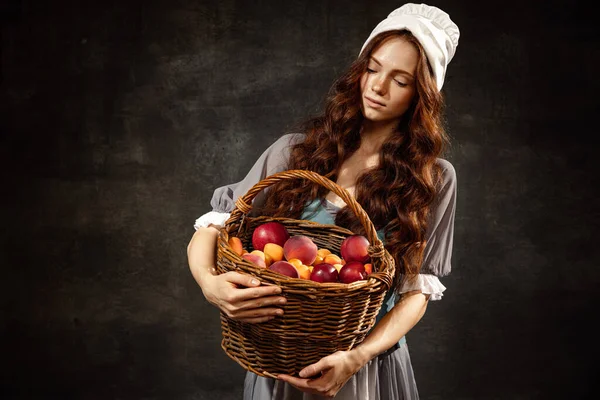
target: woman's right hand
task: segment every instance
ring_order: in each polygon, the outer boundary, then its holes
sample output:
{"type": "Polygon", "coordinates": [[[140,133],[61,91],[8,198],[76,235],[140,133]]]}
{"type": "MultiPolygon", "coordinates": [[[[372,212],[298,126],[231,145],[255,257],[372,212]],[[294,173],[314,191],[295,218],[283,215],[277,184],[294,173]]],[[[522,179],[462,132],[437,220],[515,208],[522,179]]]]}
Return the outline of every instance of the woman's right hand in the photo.
{"type": "Polygon", "coordinates": [[[249,323],[256,323],[265,322],[283,314],[283,310],[277,307],[285,304],[287,298],[277,295],[281,294],[281,288],[277,286],[261,286],[259,281],[255,277],[231,271],[220,275],[211,275],[205,279],[201,287],[205,297],[209,302],[217,307],[228,316],[233,319],[249,323]]]}

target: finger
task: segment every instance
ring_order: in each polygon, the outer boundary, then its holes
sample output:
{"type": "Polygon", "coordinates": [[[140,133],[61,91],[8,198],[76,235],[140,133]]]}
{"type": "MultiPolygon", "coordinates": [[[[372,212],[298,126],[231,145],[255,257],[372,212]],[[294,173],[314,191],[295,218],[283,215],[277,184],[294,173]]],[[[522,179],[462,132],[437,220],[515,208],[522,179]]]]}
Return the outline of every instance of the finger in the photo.
{"type": "Polygon", "coordinates": [[[239,272],[230,271],[223,275],[226,280],[231,283],[242,286],[247,287],[257,287],[260,285],[260,281],[256,278],[252,276],[245,274],[237,273],[239,272]]]}
{"type": "Polygon", "coordinates": [[[281,287],[269,285],[267,286],[254,287],[250,288],[236,289],[232,294],[230,299],[232,303],[236,303],[243,302],[250,300],[263,298],[263,297],[276,295],[281,293],[281,287]]]}
{"type": "Polygon", "coordinates": [[[232,317],[235,319],[256,318],[260,318],[268,316],[276,316],[283,315],[283,310],[275,308],[269,308],[265,307],[263,308],[257,308],[249,310],[235,311],[237,312],[232,313],[232,317]]]}
{"type": "Polygon", "coordinates": [[[237,304],[238,310],[246,310],[270,306],[281,306],[287,303],[287,299],[282,296],[267,296],[265,297],[261,297],[257,299],[247,300],[241,302],[237,304]]]}
{"type": "Polygon", "coordinates": [[[320,360],[316,363],[308,366],[301,370],[299,374],[300,377],[305,378],[312,377],[321,373],[326,370],[331,368],[331,360],[328,356],[320,360]]]}
{"type": "Polygon", "coordinates": [[[278,374],[277,379],[281,380],[290,384],[302,391],[306,391],[314,393],[318,393],[318,390],[310,385],[310,379],[303,379],[284,374],[278,374]]]}

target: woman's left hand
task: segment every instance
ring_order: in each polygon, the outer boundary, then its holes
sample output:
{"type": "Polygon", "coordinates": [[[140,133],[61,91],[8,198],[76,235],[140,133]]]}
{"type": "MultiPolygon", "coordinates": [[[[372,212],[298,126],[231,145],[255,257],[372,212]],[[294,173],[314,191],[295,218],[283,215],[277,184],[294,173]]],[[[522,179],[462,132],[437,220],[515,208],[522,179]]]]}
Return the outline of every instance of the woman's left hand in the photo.
{"type": "Polygon", "coordinates": [[[323,358],[316,363],[306,367],[299,373],[300,378],[282,374],[278,375],[278,379],[286,382],[304,392],[315,394],[331,398],[333,398],[349,379],[353,375],[361,369],[366,363],[363,356],[356,350],[339,351],[323,358]]]}

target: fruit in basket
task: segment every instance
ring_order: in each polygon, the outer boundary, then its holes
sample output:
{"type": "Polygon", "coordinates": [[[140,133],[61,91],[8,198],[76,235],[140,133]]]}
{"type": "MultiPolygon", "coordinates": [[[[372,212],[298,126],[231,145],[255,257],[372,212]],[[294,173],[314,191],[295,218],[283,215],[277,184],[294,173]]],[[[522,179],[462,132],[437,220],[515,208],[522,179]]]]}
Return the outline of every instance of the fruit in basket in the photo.
{"type": "Polygon", "coordinates": [[[340,263],[336,264],[333,264],[333,265],[336,269],[338,272],[339,273],[341,269],[344,266],[340,263]]]}
{"type": "Polygon", "coordinates": [[[267,267],[271,264],[273,263],[273,259],[266,253],[259,250],[253,250],[253,251],[249,253],[254,254],[255,254],[262,258],[265,263],[267,267]]]}
{"type": "Polygon", "coordinates": [[[277,261],[270,265],[268,269],[286,276],[294,278],[299,278],[298,270],[290,263],[286,261],[277,261]]]}
{"type": "Polygon", "coordinates": [[[315,259],[312,264],[312,265],[316,265],[324,262],[322,257],[318,255],[317,255],[315,259]]]}
{"type": "Polygon", "coordinates": [[[370,263],[368,263],[364,265],[365,269],[365,271],[368,273],[366,274],[371,274],[372,272],[372,264],[370,263]]]}
{"type": "Polygon", "coordinates": [[[267,243],[264,247],[264,248],[263,252],[270,257],[273,261],[273,262],[278,261],[280,261],[284,259],[283,247],[277,244],[273,243],[267,243]]]}
{"type": "Polygon", "coordinates": [[[294,265],[298,272],[299,278],[308,280],[310,279],[311,271],[309,267],[310,266],[308,266],[301,264],[298,266],[294,265]]]}
{"type": "Polygon", "coordinates": [[[342,260],[340,257],[334,254],[329,254],[324,257],[323,262],[326,263],[333,265],[337,264],[341,264],[342,260]]]}
{"type": "Polygon", "coordinates": [[[228,241],[229,245],[235,253],[241,256],[243,253],[243,245],[240,238],[231,236],[228,241]]]}
{"type": "Polygon", "coordinates": [[[259,267],[266,268],[266,264],[264,258],[261,258],[259,255],[251,253],[246,253],[242,255],[242,259],[243,258],[259,266],[259,267]]]}
{"type": "Polygon", "coordinates": [[[340,249],[340,253],[342,258],[348,263],[352,261],[357,261],[363,263],[363,264],[368,262],[370,258],[368,254],[368,250],[369,244],[367,238],[361,235],[353,235],[346,238],[342,243],[340,249]]]}
{"type": "Polygon", "coordinates": [[[332,253],[331,252],[329,249],[324,248],[320,248],[319,250],[318,248],[317,255],[320,256],[322,258],[323,258],[327,255],[332,253]]]}
{"type": "Polygon", "coordinates": [[[260,225],[254,229],[252,237],[252,244],[255,250],[259,250],[263,251],[266,244],[272,243],[283,246],[290,236],[286,228],[283,224],[276,222],[269,222],[260,225]]]}
{"type": "Polygon", "coordinates": [[[352,261],[343,266],[339,272],[339,278],[340,282],[348,284],[356,281],[363,280],[367,277],[367,273],[363,264],[357,261],[352,261]]]}
{"type": "Polygon", "coordinates": [[[324,283],[327,282],[338,282],[338,271],[333,265],[325,263],[321,263],[314,266],[310,276],[310,278],[312,281],[324,283]]]}
{"type": "Polygon", "coordinates": [[[289,238],[283,246],[284,254],[285,259],[289,260],[295,258],[299,259],[304,265],[312,265],[317,255],[317,246],[309,237],[301,235],[297,235],[289,238]]]}

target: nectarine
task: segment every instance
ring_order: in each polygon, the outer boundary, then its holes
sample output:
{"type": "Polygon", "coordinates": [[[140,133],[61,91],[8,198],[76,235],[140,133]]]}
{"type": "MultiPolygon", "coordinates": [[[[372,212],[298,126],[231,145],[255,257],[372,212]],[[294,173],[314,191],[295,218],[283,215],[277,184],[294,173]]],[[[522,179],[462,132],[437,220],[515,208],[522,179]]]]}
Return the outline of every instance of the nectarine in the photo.
{"type": "Polygon", "coordinates": [[[309,237],[301,235],[297,235],[289,238],[283,246],[285,259],[289,260],[295,258],[299,259],[304,265],[312,265],[317,255],[317,246],[309,237]]]}
{"type": "Polygon", "coordinates": [[[254,249],[263,251],[266,244],[273,243],[283,246],[290,236],[285,226],[278,222],[269,222],[260,225],[254,229],[252,237],[252,244],[254,249]]]}

